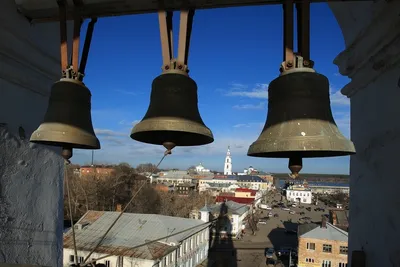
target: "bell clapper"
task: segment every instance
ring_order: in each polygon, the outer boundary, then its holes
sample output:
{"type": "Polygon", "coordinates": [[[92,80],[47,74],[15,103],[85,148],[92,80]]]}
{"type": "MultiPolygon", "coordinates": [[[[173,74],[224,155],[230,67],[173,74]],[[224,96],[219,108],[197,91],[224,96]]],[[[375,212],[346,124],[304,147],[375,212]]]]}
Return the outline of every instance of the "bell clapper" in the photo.
{"type": "Polygon", "coordinates": [[[164,154],[167,155],[173,154],[172,153],[172,149],[176,146],[175,143],[171,142],[165,142],[164,141],[163,146],[167,149],[164,154]]]}
{"type": "Polygon", "coordinates": [[[302,162],[302,158],[297,156],[295,157],[293,157],[289,158],[289,162],[288,167],[290,169],[292,178],[294,178],[295,179],[299,177],[299,173],[301,170],[303,165],[302,162]]]}
{"type": "Polygon", "coordinates": [[[73,155],[73,151],[72,148],[68,147],[64,147],[62,148],[62,152],[61,154],[65,161],[65,162],[67,165],[70,164],[70,159],[73,155]]]}

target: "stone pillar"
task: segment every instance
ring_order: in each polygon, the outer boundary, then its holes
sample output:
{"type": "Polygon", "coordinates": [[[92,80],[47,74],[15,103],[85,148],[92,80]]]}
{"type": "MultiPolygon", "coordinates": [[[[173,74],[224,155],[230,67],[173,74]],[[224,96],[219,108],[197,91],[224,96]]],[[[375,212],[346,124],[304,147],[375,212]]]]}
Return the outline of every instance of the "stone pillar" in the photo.
{"type": "Polygon", "coordinates": [[[379,266],[399,266],[400,262],[400,197],[399,161],[400,141],[400,86],[399,82],[400,74],[400,1],[387,1],[381,0],[368,3],[338,4],[330,4],[343,32],[347,49],[338,55],[334,62],[339,66],[340,73],[351,78],[351,82],[342,89],[342,93],[351,99],[351,137],[356,146],[357,154],[351,157],[350,170],[351,177],[350,184],[349,263],[351,263],[351,251],[363,250],[366,255],[366,266],[370,267],[379,266]]]}
{"type": "Polygon", "coordinates": [[[30,25],[29,21],[18,12],[13,0],[3,0],[0,9],[0,149],[0,263],[9,263],[32,264],[48,266],[62,266],[63,196],[62,176],[63,172],[63,162],[57,151],[38,145],[30,144],[29,139],[31,134],[41,122],[46,111],[49,94],[52,83],[60,77],[59,56],[59,37],[57,24],[30,25]]]}

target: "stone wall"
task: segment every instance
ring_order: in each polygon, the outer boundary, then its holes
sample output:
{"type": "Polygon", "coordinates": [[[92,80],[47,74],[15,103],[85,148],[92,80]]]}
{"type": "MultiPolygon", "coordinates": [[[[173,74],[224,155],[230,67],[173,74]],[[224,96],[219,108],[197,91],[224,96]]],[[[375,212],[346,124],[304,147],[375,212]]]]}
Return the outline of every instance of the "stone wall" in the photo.
{"type": "Polygon", "coordinates": [[[350,171],[350,189],[349,242],[349,262],[351,262],[351,252],[364,250],[366,257],[366,267],[385,266],[400,266],[400,227],[399,198],[400,186],[397,167],[400,148],[400,107],[399,103],[400,95],[400,18],[399,14],[400,6],[400,1],[380,0],[367,3],[354,3],[341,6],[338,2],[330,5],[342,29],[347,48],[335,60],[341,74],[350,77],[352,81],[342,89],[342,93],[351,98],[351,136],[358,154],[351,156],[350,171]]]}
{"type": "Polygon", "coordinates": [[[48,266],[62,266],[62,242],[63,210],[62,185],[63,161],[54,150],[29,143],[30,134],[40,125],[46,110],[49,94],[52,83],[59,78],[58,47],[58,28],[57,24],[31,25],[27,19],[18,13],[14,1],[10,0],[2,0],[0,11],[0,129],[0,262],[27,264],[34,264],[48,266]]]}

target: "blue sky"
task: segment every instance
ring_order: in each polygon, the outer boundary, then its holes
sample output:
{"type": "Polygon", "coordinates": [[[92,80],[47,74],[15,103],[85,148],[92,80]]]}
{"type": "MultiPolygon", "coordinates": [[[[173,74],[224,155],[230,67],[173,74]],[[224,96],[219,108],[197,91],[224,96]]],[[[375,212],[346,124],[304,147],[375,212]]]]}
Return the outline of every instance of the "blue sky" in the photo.
{"type": "MultiPolygon", "coordinates": [[[[222,170],[227,147],[230,144],[234,171],[241,171],[250,165],[265,171],[276,172],[287,172],[287,160],[254,158],[246,156],[248,146],[258,137],[265,122],[267,111],[267,87],[269,82],[277,77],[282,59],[282,13],[281,6],[260,6],[251,7],[205,10],[196,11],[193,27],[189,59],[190,76],[198,83],[199,107],[204,123],[213,131],[215,142],[204,147],[175,148],[174,153],[165,160],[161,167],[185,168],[202,162],[205,167],[215,170],[222,170]]],[[[85,83],[92,91],[92,114],[94,127],[103,149],[95,151],[95,162],[110,163],[129,162],[132,166],[149,162],[156,163],[162,155],[163,147],[145,144],[130,139],[129,134],[133,125],[142,119],[148,107],[152,80],[161,73],[161,52],[157,14],[147,14],[131,16],[104,18],[97,21],[86,71],[85,83]]],[[[344,43],[340,29],[332,13],[326,4],[313,4],[311,8],[311,56],[315,63],[315,69],[329,78],[331,83],[331,101],[335,119],[342,132],[349,138],[349,100],[340,93],[340,89],[348,82],[348,78],[338,75],[338,68],[332,63],[335,56],[344,49],[344,43]]],[[[333,158],[304,160],[303,172],[336,173],[349,173],[349,157],[333,158]]],[[[82,164],[91,162],[91,151],[77,150],[71,161],[82,164]]],[[[178,35],[179,12],[174,17],[175,35],[178,35]]]]}

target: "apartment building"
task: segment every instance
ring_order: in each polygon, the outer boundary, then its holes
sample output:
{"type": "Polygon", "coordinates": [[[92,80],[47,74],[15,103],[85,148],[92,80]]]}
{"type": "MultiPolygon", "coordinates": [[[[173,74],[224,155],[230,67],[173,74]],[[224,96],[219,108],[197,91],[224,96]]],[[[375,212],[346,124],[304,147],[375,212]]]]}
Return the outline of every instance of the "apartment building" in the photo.
{"type": "Polygon", "coordinates": [[[348,267],[347,257],[348,251],[348,233],[345,231],[327,222],[324,218],[320,224],[316,224],[312,223],[300,225],[298,227],[298,267],[348,267]]]}
{"type": "MultiPolygon", "coordinates": [[[[90,260],[109,255],[109,257],[99,260],[95,263],[103,264],[107,267],[172,267],[179,266],[192,267],[196,266],[206,259],[208,255],[209,239],[209,228],[205,226],[203,221],[198,220],[152,214],[139,214],[125,213],[114,226],[107,236],[102,245],[91,255],[90,260]],[[194,227],[194,229],[144,246],[136,247],[151,240],[155,240],[194,227]]],[[[121,212],[89,211],[75,224],[76,244],[78,252],[78,261],[81,263],[121,212]]],[[[66,267],[75,261],[74,249],[71,229],[64,236],[63,265],[66,267]]]]}
{"type": "Polygon", "coordinates": [[[213,219],[218,217],[220,214],[222,205],[225,205],[226,210],[226,214],[229,218],[226,224],[221,226],[223,229],[218,229],[220,234],[225,233],[234,236],[238,235],[241,231],[242,227],[245,223],[245,220],[248,215],[250,211],[249,207],[242,204],[237,203],[233,201],[227,201],[222,203],[210,205],[206,205],[200,209],[200,217],[202,221],[207,222],[213,219]]]}
{"type": "Polygon", "coordinates": [[[312,191],[309,187],[301,185],[290,185],[286,190],[286,199],[289,201],[298,203],[299,202],[305,204],[311,204],[312,202],[312,191]]]}

